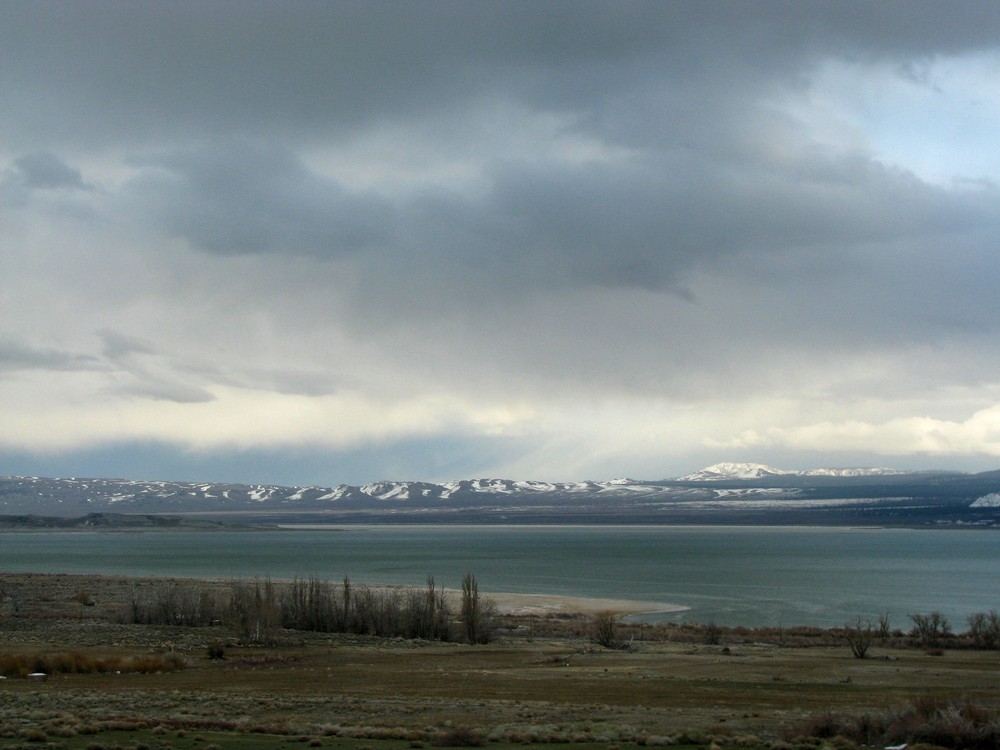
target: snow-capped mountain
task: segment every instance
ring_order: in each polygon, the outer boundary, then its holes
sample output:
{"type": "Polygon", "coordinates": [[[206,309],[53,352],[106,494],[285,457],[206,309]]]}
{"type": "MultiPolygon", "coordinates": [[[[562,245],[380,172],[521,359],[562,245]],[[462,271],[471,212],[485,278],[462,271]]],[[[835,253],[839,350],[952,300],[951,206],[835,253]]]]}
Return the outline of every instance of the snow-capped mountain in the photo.
{"type": "Polygon", "coordinates": [[[379,481],[366,484],[313,487],[103,479],[16,477],[0,478],[0,515],[80,517],[96,513],[165,515],[198,513],[230,518],[334,523],[358,521],[496,523],[730,523],[971,524],[1000,525],[1000,471],[971,475],[955,473],[909,474],[887,469],[820,469],[789,471],[754,463],[720,463],[677,479],[559,482],[482,478],[436,483],[416,481],[379,481]]]}
{"type": "Polygon", "coordinates": [[[593,481],[562,483],[487,478],[460,480],[439,484],[416,481],[378,481],[358,486],[342,484],[332,488],[101,479],[12,477],[0,479],[0,514],[32,512],[64,514],[113,509],[120,512],[144,512],[225,511],[247,509],[290,509],[312,511],[338,507],[439,506],[477,505],[514,498],[545,502],[571,498],[599,498],[603,499],[666,496],[676,492],[676,488],[631,480],[593,481]]]}
{"type": "Polygon", "coordinates": [[[854,477],[886,476],[901,475],[906,473],[895,469],[884,467],[858,467],[854,468],[820,468],[788,473],[804,476],[854,477]]]}
{"type": "Polygon", "coordinates": [[[718,463],[696,472],[680,477],[681,481],[708,481],[761,479],[778,476],[835,477],[853,477],[898,475],[904,473],[893,469],[885,468],[820,468],[804,470],[784,470],[757,463],[718,463]]]}
{"type": "Polygon", "coordinates": [[[685,481],[710,481],[744,479],[756,479],[787,474],[788,472],[757,463],[733,463],[726,462],[715,464],[698,471],[683,476],[678,479],[685,481]]]}

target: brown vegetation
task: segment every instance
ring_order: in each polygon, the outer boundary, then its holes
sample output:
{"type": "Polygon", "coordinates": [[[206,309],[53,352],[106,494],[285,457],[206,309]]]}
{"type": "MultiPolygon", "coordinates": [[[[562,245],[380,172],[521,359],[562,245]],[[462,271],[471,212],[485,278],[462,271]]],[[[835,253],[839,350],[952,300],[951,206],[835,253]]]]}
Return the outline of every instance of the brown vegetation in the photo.
{"type": "Polygon", "coordinates": [[[925,744],[940,748],[992,750],[1000,745],[1000,713],[963,700],[944,700],[934,695],[914,699],[898,705],[878,710],[846,715],[830,712],[819,714],[797,728],[797,738],[837,739],[858,745],[871,746],[906,746],[914,744],[925,744]]]}
{"type": "MultiPolygon", "coordinates": [[[[868,744],[932,743],[942,747],[987,747],[995,741],[1000,690],[993,677],[1000,668],[1000,653],[990,649],[989,615],[970,620],[970,632],[939,634],[940,646],[926,647],[918,630],[906,635],[860,619],[843,628],[737,628],[712,625],[634,623],[610,615],[612,643],[629,643],[630,649],[596,647],[594,615],[494,615],[489,642],[470,647],[459,593],[444,592],[432,579],[421,589],[376,588],[318,581],[196,581],[29,575],[0,575],[0,588],[19,590],[19,607],[0,605],[0,698],[0,748],[26,743],[31,729],[36,742],[77,750],[88,746],[279,747],[283,743],[391,750],[414,747],[572,743],[597,747],[682,745],[803,750],[824,746],[842,750],[868,744]],[[864,660],[856,659],[849,639],[859,627],[868,639],[864,660]],[[44,684],[21,678],[34,670],[51,675],[44,684]],[[943,655],[928,659],[931,647],[943,655]],[[94,604],[82,604],[80,591],[94,604]]],[[[470,602],[485,600],[469,580],[470,602]]]]}

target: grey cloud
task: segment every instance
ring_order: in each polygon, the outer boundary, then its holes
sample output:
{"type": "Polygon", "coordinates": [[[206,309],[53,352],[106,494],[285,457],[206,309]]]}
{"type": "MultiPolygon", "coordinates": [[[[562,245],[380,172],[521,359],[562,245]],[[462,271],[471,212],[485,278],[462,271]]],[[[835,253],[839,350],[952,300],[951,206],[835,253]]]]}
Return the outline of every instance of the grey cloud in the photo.
{"type": "Polygon", "coordinates": [[[82,174],[79,170],[70,166],[58,156],[45,152],[26,155],[15,159],[13,163],[14,169],[11,178],[20,181],[27,189],[69,189],[84,190],[91,189],[83,179],[82,174]]]}
{"type": "Polygon", "coordinates": [[[164,357],[151,342],[110,329],[103,329],[97,332],[103,344],[102,352],[114,374],[113,382],[108,389],[117,395],[183,403],[200,403],[213,401],[216,397],[203,386],[191,380],[202,380],[184,371],[184,367],[164,357]]]}
{"type": "Polygon", "coordinates": [[[207,403],[215,400],[215,396],[209,391],[201,387],[177,381],[163,380],[146,376],[139,381],[123,383],[111,388],[112,392],[120,396],[166,401],[183,404],[200,403],[207,403]]]}
{"type": "Polygon", "coordinates": [[[20,106],[6,113],[4,135],[30,141],[35,138],[86,143],[136,142],[165,133],[182,140],[221,131],[258,136],[278,130],[303,136],[349,130],[382,118],[393,119],[485,96],[503,96],[592,113],[599,111],[611,93],[644,89],[653,77],[721,82],[737,75],[733,84],[703,90],[702,95],[724,97],[752,77],[799,76],[801,63],[824,53],[865,57],[916,57],[978,48],[996,41],[1000,9],[993,3],[916,1],[907,3],[758,1],[754,2],[545,2],[300,2],[291,7],[279,2],[177,2],[31,3],[7,4],[0,42],[5,50],[5,80],[20,106]]]}
{"type": "Polygon", "coordinates": [[[13,160],[9,166],[0,170],[0,206],[17,207],[26,205],[34,194],[41,192],[73,193],[77,191],[92,191],[93,187],[83,180],[82,173],[51,152],[38,152],[24,155],[13,160]]]}
{"type": "Polygon", "coordinates": [[[38,370],[59,371],[105,370],[104,365],[95,357],[68,351],[44,347],[36,347],[13,340],[0,338],[0,371],[38,370]]]}
{"type": "Polygon", "coordinates": [[[817,393],[892,399],[920,392],[933,407],[934,388],[995,381],[998,309],[1000,206],[991,178],[940,189],[877,159],[858,138],[834,130],[812,79],[828,60],[878,64],[916,86],[931,86],[934,58],[999,45],[1000,4],[976,1],[762,0],[615,3],[580,1],[299,2],[110,0],[99,3],[8,3],[3,6],[0,141],[16,159],[0,175],[0,202],[23,200],[28,210],[11,212],[12,283],[73,302],[41,308],[79,311],[81,331],[124,319],[129,332],[101,330],[99,358],[14,343],[0,344],[0,369],[101,367],[114,394],[183,402],[210,401],[217,386],[306,395],[330,394],[346,384],[358,394],[448,391],[472,399],[595,396],[589,403],[637,394],[657,400],[817,393]],[[319,172],[345,158],[354,180],[372,178],[373,192],[350,190],[347,175],[319,172]],[[55,214],[74,201],[94,210],[85,224],[55,214]],[[857,362],[857,371],[825,378],[824,367],[857,362]],[[82,194],[94,174],[102,187],[82,194]],[[399,184],[379,182],[399,169],[399,184]]]}
{"type": "Polygon", "coordinates": [[[251,372],[243,375],[249,385],[270,390],[286,395],[317,396],[324,396],[334,394],[340,389],[341,381],[329,373],[288,368],[280,368],[267,372],[251,372]]]}
{"type": "Polygon", "coordinates": [[[231,143],[192,151],[176,152],[161,157],[135,161],[144,172],[128,186],[128,200],[133,201],[168,233],[185,238],[197,249],[219,254],[284,253],[336,257],[386,243],[393,233],[394,216],[389,206],[379,197],[351,194],[334,181],[310,172],[288,150],[274,146],[231,143]]]}
{"type": "Polygon", "coordinates": [[[119,332],[111,329],[103,329],[97,332],[103,343],[103,354],[111,360],[118,360],[133,354],[155,354],[154,348],[151,343],[119,332]]]}
{"type": "Polygon", "coordinates": [[[414,205],[403,236],[418,244],[411,253],[398,247],[392,261],[415,265],[406,281],[437,285],[439,276],[421,274],[420,263],[433,274],[444,273],[446,283],[492,279],[537,289],[582,285],[649,289],[685,294],[688,276],[695,270],[716,269],[729,258],[752,252],[761,263],[770,254],[782,261],[786,253],[832,254],[862,270],[871,249],[925,236],[962,238],[972,226],[1000,225],[1000,206],[974,192],[956,193],[924,184],[910,175],[854,154],[815,160],[807,155],[790,163],[721,162],[699,154],[655,155],[623,165],[575,166],[507,164],[493,173],[493,188],[485,198],[424,200],[414,205]]]}

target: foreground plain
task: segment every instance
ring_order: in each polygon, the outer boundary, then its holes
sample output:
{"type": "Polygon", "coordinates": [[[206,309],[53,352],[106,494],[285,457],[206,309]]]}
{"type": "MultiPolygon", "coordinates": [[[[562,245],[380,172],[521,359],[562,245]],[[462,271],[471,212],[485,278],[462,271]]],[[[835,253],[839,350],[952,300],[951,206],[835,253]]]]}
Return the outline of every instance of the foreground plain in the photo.
{"type": "MultiPolygon", "coordinates": [[[[400,748],[479,745],[497,747],[563,743],[584,747],[673,745],[705,747],[816,747],[829,741],[831,717],[893,711],[906,705],[976,706],[988,713],[1000,708],[1000,652],[963,648],[925,649],[903,644],[871,647],[869,658],[857,659],[833,631],[723,629],[719,643],[709,644],[698,627],[646,626],[620,632],[629,648],[603,648],[592,642],[592,616],[565,613],[498,615],[494,640],[481,645],[280,630],[269,645],[244,645],[227,626],[193,627],[126,624],[118,621],[130,587],[163,585],[158,580],[12,574],[0,576],[0,586],[16,593],[0,609],[0,655],[8,660],[58,654],[80,664],[116,659],[123,665],[152,664],[143,670],[65,671],[41,679],[12,676],[0,681],[0,747],[112,748],[284,747],[293,742],[312,747],[400,748]]],[[[838,736],[839,745],[865,744],[838,736]]],[[[224,588],[227,582],[199,583],[224,588]]]]}

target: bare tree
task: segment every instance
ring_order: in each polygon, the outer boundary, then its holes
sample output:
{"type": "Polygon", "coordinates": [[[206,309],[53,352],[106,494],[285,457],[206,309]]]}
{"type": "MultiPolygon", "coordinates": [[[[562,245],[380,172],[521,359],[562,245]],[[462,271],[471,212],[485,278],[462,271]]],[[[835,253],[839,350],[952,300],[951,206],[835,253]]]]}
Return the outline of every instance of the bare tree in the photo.
{"type": "Polygon", "coordinates": [[[995,649],[1000,648],[1000,616],[995,609],[988,613],[978,612],[968,617],[969,633],[975,647],[985,649],[995,649]]]}
{"type": "Polygon", "coordinates": [[[493,601],[481,599],[476,578],[471,573],[467,573],[463,579],[462,584],[461,619],[466,637],[471,644],[488,643],[492,635],[492,618],[494,611],[493,601]]]}
{"type": "Polygon", "coordinates": [[[0,613],[2,613],[2,605],[8,601],[11,606],[11,613],[15,615],[19,613],[23,606],[24,598],[24,593],[22,587],[13,585],[6,585],[6,587],[0,590],[0,613]]]}
{"type": "Polygon", "coordinates": [[[942,640],[951,635],[950,625],[944,615],[939,612],[935,611],[928,614],[911,614],[910,617],[915,627],[911,634],[919,639],[921,646],[928,647],[939,646],[942,640]]]}
{"type": "Polygon", "coordinates": [[[713,621],[711,621],[704,626],[704,631],[705,643],[709,645],[717,645],[721,643],[722,635],[722,628],[713,621]]]}
{"type": "Polygon", "coordinates": [[[875,636],[875,631],[870,620],[862,620],[862,616],[858,615],[854,623],[847,623],[844,627],[844,635],[855,658],[864,659],[870,647],[875,636]]]}
{"type": "Polygon", "coordinates": [[[352,602],[351,597],[352,592],[351,587],[351,583],[349,577],[345,576],[343,579],[342,598],[342,618],[339,624],[339,629],[345,631],[349,630],[351,625],[352,602]]]}
{"type": "Polygon", "coordinates": [[[879,614],[878,627],[878,634],[881,644],[884,646],[888,644],[891,635],[889,614],[884,612],[879,614]]]}
{"type": "Polygon", "coordinates": [[[408,621],[407,632],[408,637],[432,640],[448,640],[449,632],[450,608],[444,591],[436,587],[434,578],[430,576],[427,580],[427,587],[423,592],[412,588],[408,593],[406,611],[408,621]]]}
{"type": "Polygon", "coordinates": [[[261,581],[257,579],[252,583],[234,581],[231,588],[230,612],[233,622],[244,642],[256,644],[268,644],[273,642],[275,629],[279,626],[281,619],[281,612],[272,582],[268,579],[261,581]]]}

